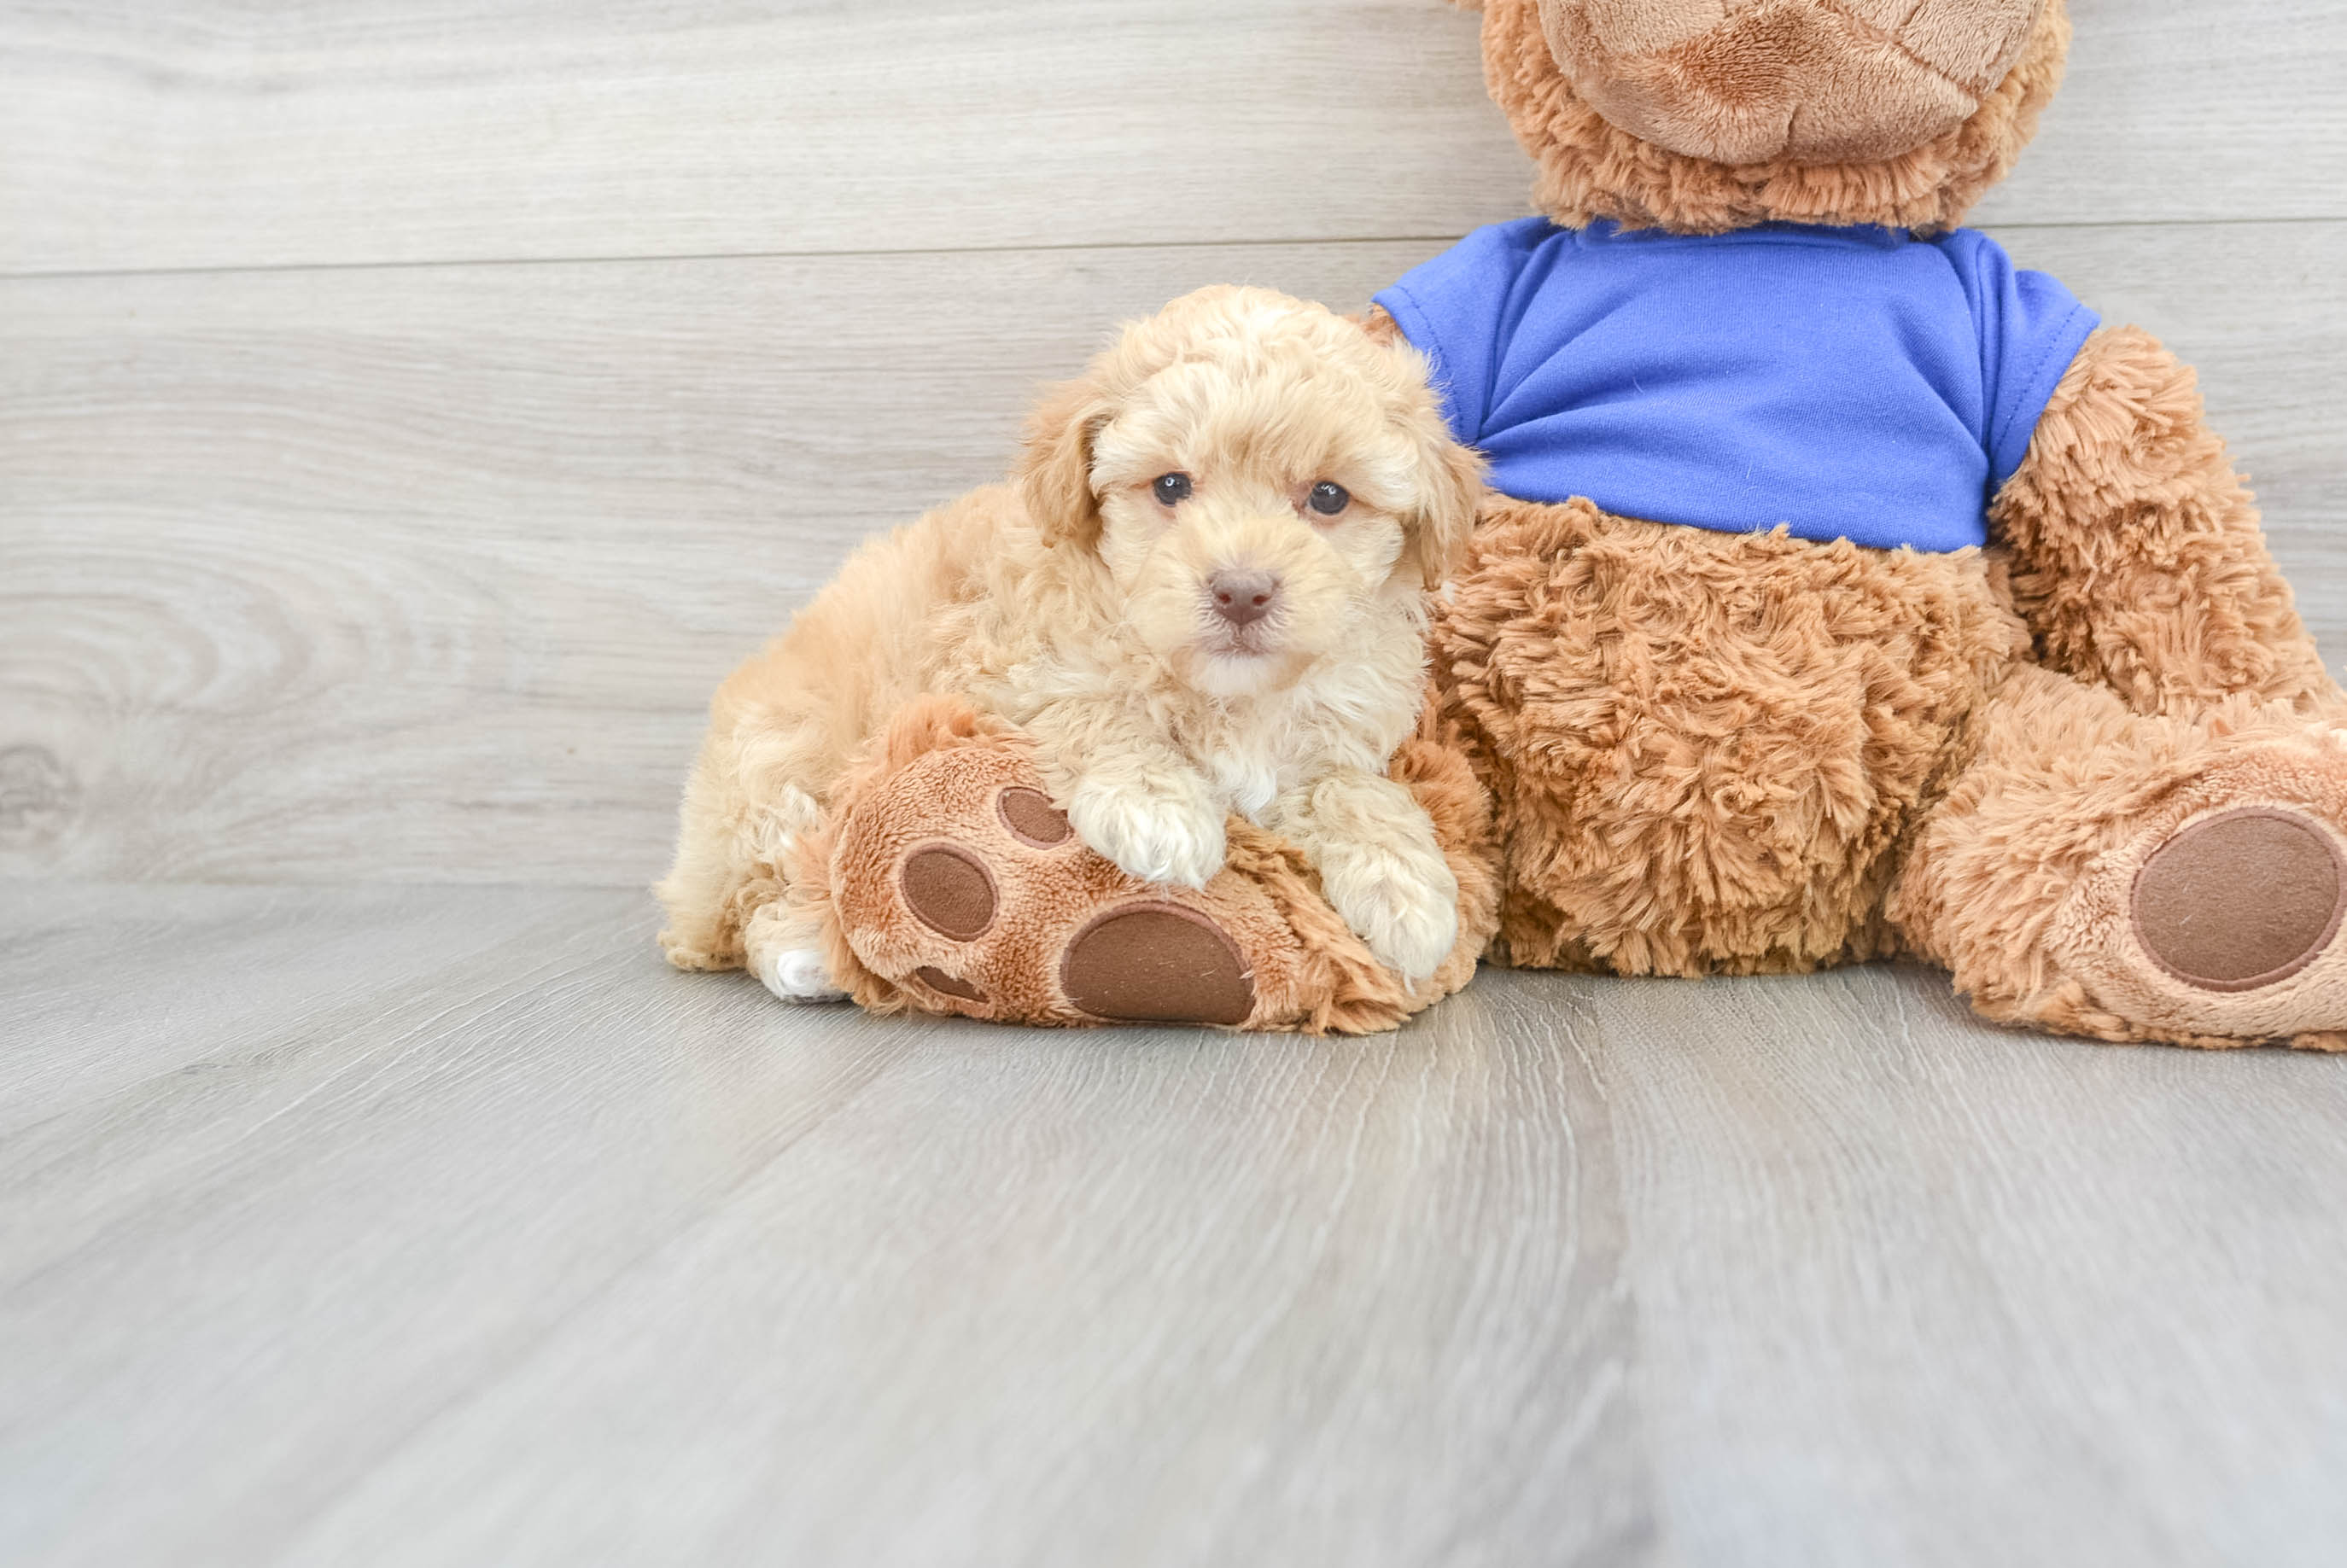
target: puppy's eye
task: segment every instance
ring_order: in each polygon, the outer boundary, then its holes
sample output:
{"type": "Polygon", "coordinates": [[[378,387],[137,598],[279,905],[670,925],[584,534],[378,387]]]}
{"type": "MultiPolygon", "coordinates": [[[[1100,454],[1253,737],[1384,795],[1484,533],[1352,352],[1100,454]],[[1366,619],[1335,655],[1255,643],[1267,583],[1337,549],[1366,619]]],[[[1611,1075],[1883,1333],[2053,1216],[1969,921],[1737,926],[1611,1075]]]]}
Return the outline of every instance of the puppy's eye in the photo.
{"type": "Polygon", "coordinates": [[[1153,483],[1153,494],[1160,503],[1170,507],[1189,497],[1193,490],[1193,482],[1186,473],[1174,472],[1158,477],[1153,483]]]}
{"type": "Polygon", "coordinates": [[[1325,517],[1334,517],[1343,512],[1350,503],[1351,496],[1343,487],[1329,481],[1321,481],[1314,486],[1307,497],[1307,504],[1313,511],[1325,517]]]}

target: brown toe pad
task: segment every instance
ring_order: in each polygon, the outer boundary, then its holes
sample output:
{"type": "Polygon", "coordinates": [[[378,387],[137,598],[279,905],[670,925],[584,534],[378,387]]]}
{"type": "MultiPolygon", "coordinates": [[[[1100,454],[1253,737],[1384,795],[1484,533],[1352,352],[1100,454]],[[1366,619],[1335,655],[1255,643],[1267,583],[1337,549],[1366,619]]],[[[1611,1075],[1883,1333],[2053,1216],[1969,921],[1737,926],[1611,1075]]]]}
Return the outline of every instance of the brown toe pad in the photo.
{"type": "Polygon", "coordinates": [[[919,848],[907,858],[898,875],[905,904],[917,918],[936,931],[960,942],[982,936],[992,924],[999,903],[993,876],[979,856],[958,844],[934,844],[919,848]]]}
{"type": "Polygon", "coordinates": [[[1122,1021],[1190,1022],[1235,1026],[1245,1021],[1255,1005],[1253,983],[1234,940],[1206,917],[1174,903],[1151,902],[1118,906],[1093,918],[1071,940],[1061,966],[1061,988],[1072,1004],[1096,1018],[1122,1021]]]}
{"type": "Polygon", "coordinates": [[[2332,835],[2300,814],[2271,807],[2247,807],[2204,818],[2184,828],[2152,855],[2136,876],[2132,895],[2134,927],[2144,948],[2166,971],[2190,985],[2211,991],[2245,991],[2278,983],[2302,969],[2329,946],[2347,912],[2347,867],[2332,835]]]}
{"type": "Polygon", "coordinates": [[[1051,804],[1049,796],[1037,788],[1013,785],[1000,792],[997,804],[998,814],[1013,836],[1032,848],[1051,848],[1068,840],[1072,831],[1068,815],[1051,804]]]}
{"type": "Polygon", "coordinates": [[[983,990],[970,982],[950,975],[934,966],[922,966],[913,971],[914,978],[935,991],[967,1001],[982,1005],[989,1000],[983,990]]]}

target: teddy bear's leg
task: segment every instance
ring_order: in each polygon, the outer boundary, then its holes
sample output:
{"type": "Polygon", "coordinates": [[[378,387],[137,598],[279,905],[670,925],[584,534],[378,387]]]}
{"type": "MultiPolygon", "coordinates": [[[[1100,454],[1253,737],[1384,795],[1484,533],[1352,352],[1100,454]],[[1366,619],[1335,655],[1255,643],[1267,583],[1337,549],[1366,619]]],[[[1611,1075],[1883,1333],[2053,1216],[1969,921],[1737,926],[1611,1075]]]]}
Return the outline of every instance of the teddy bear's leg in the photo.
{"type": "Polygon", "coordinates": [[[2103,1039],[2224,1046],[2279,1040],[2327,1050],[2347,1047],[2347,725],[2299,714],[2288,703],[2237,698],[2194,720],[2134,713],[2109,690],[2024,665],[1993,692],[1978,718],[1974,755],[1918,832],[1887,901],[1886,914],[1911,949],[1946,966],[1983,1016],[2103,1039]]]}
{"type": "Polygon", "coordinates": [[[1201,890],[1142,884],[1087,847],[1045,791],[1028,738],[948,699],[917,702],[892,723],[875,762],[842,782],[827,825],[801,850],[792,886],[821,892],[805,907],[821,933],[827,967],[858,1002],[880,1011],[913,1009],[1031,1024],[1074,1025],[1141,1020],[1354,1034],[1389,1028],[1466,982],[1496,919],[1486,800],[1463,758],[1430,729],[1398,754],[1393,774],[1429,812],[1460,886],[1460,940],[1433,977],[1412,989],[1380,966],[1328,907],[1300,852],[1241,819],[1231,819],[1229,863],[1201,890]]]}
{"type": "Polygon", "coordinates": [[[2287,701],[2305,710],[2339,698],[2267,548],[2253,499],[2205,418],[2191,371],[2147,333],[2133,327],[2098,330],[2071,364],[2037,427],[2027,459],[2000,493],[1992,515],[1997,541],[2010,549],[2013,594],[2045,665],[2111,688],[2137,712],[2192,715],[2236,693],[2287,701]]]}

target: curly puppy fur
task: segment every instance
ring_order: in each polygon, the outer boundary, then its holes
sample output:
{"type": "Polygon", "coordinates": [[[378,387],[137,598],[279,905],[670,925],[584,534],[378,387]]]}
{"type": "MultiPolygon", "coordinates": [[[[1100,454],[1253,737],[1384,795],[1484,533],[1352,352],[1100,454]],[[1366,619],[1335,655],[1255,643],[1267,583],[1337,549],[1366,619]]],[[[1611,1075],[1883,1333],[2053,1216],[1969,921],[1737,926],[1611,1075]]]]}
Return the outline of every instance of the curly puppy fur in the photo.
{"type": "Polygon", "coordinates": [[[2071,36],[2063,0],[2047,0],[2014,67],[1964,122],[1916,148],[1881,160],[1819,164],[1784,156],[1742,164],[1708,161],[1671,151],[1612,125],[1574,89],[1553,55],[1536,0],[1487,0],[1481,7],[1487,87],[1538,168],[1535,204],[1561,224],[1576,228],[1603,218],[1631,227],[1709,234],[1768,221],[1882,225],[1928,231],[1954,227],[1973,203],[2012,168],[2058,86],[2071,36]]]}
{"type": "Polygon", "coordinates": [[[1424,679],[1425,591],[1463,546],[1481,478],[1477,460],[1450,441],[1421,358],[1316,306],[1258,290],[1212,289],[1134,325],[1035,416],[1017,487],[983,489],[863,548],[782,637],[723,683],[684,799],[676,863],[657,889],[670,918],[661,942],[680,968],[751,966],[779,993],[839,990],[786,868],[831,806],[835,786],[897,712],[925,693],[958,693],[1036,738],[1047,786],[1087,844],[1143,881],[1201,886],[1225,864],[1225,818],[1232,811],[1282,834],[1316,866],[1329,900],[1383,963],[1423,979],[1454,947],[1456,885],[1424,814],[1384,770],[1418,720],[1424,679]],[[1215,611],[1215,595],[1238,579],[1266,602],[1245,625],[1215,611]],[[1312,504],[1322,481],[1342,487],[1333,513],[1312,504]],[[1183,475],[1183,494],[1170,498],[1153,482],[1183,475]]]}

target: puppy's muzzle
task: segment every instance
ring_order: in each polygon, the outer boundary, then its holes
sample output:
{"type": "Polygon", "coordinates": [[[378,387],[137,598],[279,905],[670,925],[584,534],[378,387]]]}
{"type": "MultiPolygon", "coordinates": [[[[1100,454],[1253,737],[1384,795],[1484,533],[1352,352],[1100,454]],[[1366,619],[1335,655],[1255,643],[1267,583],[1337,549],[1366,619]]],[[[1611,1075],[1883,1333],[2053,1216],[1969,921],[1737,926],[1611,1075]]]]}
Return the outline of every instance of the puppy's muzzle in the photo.
{"type": "Polygon", "coordinates": [[[1257,570],[1225,570],[1214,572],[1205,587],[1215,614],[1235,630],[1245,630],[1267,617],[1277,608],[1281,586],[1279,579],[1272,573],[1257,570]]]}

